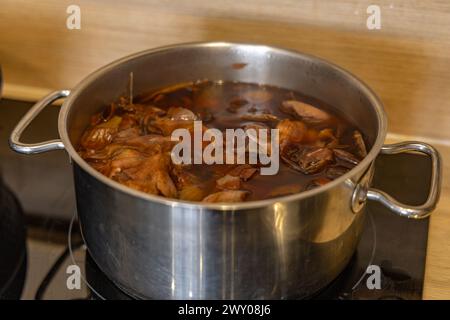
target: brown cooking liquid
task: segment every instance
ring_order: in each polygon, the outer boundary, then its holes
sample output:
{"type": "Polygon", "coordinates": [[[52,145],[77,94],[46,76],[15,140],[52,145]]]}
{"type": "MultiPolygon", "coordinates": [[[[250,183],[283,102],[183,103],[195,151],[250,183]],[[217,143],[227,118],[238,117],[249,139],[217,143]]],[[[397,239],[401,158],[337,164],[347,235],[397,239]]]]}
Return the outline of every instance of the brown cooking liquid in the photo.
{"type": "Polygon", "coordinates": [[[350,170],[366,155],[366,148],[360,130],[348,121],[334,109],[322,102],[292,91],[270,86],[247,83],[201,81],[196,83],[182,84],[134,97],[132,105],[124,97],[93,116],[91,122],[82,138],[78,151],[83,158],[96,169],[107,176],[132,188],[152,194],[192,201],[233,202],[265,199],[299,192],[323,185],[350,170]],[[280,128],[280,149],[279,170],[276,175],[261,175],[257,165],[196,165],[174,166],[170,160],[170,132],[179,127],[191,128],[194,118],[202,121],[205,128],[216,128],[220,130],[255,126],[259,128],[280,128]],[[229,183],[218,180],[228,175],[232,177],[229,183]],[[240,174],[239,168],[247,169],[246,176],[240,174]]]}

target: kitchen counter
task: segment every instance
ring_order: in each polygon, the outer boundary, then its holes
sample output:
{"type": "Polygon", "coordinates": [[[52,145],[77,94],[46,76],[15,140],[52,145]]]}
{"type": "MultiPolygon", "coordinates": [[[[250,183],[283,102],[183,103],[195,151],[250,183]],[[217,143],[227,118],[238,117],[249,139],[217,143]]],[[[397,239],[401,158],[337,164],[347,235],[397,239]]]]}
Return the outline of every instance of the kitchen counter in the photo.
{"type": "MultiPolygon", "coordinates": [[[[378,0],[382,16],[382,27],[379,31],[366,29],[367,7],[373,2],[368,0],[318,1],[303,1],[287,0],[276,2],[267,0],[227,1],[208,2],[203,0],[150,1],[134,0],[112,4],[107,1],[77,0],[82,12],[81,30],[69,30],[66,26],[68,2],[49,0],[38,1],[22,0],[20,7],[15,0],[3,0],[1,8],[0,28],[8,31],[0,33],[1,50],[0,55],[4,78],[3,97],[20,100],[34,101],[54,89],[71,88],[89,73],[111,61],[134,52],[169,44],[191,41],[229,41],[263,43],[290,48],[325,58],[349,70],[367,83],[381,98],[388,114],[390,131],[406,135],[389,134],[388,142],[415,140],[428,142],[438,148],[443,158],[443,183],[440,203],[431,217],[423,299],[450,299],[450,125],[450,72],[450,9],[446,1],[432,0],[425,2],[417,0],[378,0]]],[[[7,145],[7,137],[13,126],[28,108],[29,104],[1,100],[0,105],[0,163],[5,180],[25,204],[25,209],[31,217],[45,214],[69,220],[75,208],[72,179],[69,162],[64,151],[30,157],[14,154],[7,145]]],[[[57,108],[47,108],[44,112],[45,122],[38,117],[26,134],[25,139],[55,138],[57,108]]]]}
{"type": "Polygon", "coordinates": [[[427,258],[424,291],[424,299],[450,299],[450,207],[450,188],[449,183],[450,179],[449,172],[450,169],[448,159],[450,159],[450,147],[439,148],[443,158],[447,163],[444,162],[443,185],[440,202],[437,208],[431,218],[429,233],[427,258]]]}

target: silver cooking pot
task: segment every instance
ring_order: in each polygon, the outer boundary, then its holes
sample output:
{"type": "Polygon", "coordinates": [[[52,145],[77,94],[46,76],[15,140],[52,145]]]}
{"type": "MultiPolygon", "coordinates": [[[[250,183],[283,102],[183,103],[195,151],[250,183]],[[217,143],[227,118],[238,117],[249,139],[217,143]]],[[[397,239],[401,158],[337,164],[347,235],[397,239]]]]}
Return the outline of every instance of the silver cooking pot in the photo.
{"type": "Polygon", "coordinates": [[[61,90],[48,95],[30,109],[11,134],[10,145],[17,152],[29,154],[61,149],[65,149],[72,159],[79,221],[88,250],[102,271],[123,290],[138,298],[183,299],[272,299],[305,297],[312,294],[332,281],[344,268],[354,252],[362,231],[367,200],[379,201],[399,215],[415,219],[426,218],[438,203],[441,178],[441,167],[439,153],[432,146],[418,142],[408,142],[383,146],[387,128],[385,112],[379,99],[366,85],[345,70],[318,58],[296,52],[266,46],[226,43],[198,43],[177,45],[141,52],[116,61],[91,74],[72,90],[61,90]],[[172,200],[136,191],[107,178],[89,166],[76,152],[76,146],[93,113],[125,94],[131,71],[134,75],[134,92],[138,94],[154,88],[200,79],[205,79],[263,83],[299,91],[336,107],[362,129],[371,148],[366,158],[348,173],[319,188],[297,194],[272,199],[232,204],[209,204],[172,200]],[[430,157],[432,162],[432,177],[428,200],[421,206],[411,206],[400,203],[385,193],[370,187],[374,161],[378,154],[394,154],[403,152],[420,152],[430,157]],[[20,142],[22,132],[43,108],[59,98],[66,98],[60,112],[58,123],[60,139],[34,144],[20,142]]]}

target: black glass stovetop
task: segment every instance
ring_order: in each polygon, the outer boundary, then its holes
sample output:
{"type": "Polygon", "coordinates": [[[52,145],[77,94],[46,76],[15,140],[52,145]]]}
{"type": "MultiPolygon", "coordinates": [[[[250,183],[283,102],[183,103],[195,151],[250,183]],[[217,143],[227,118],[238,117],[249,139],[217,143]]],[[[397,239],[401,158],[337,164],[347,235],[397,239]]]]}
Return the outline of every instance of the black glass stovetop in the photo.
{"type": "MultiPolygon", "coordinates": [[[[370,202],[368,206],[366,223],[362,238],[353,257],[343,272],[328,286],[310,298],[317,299],[422,299],[428,230],[428,220],[412,220],[397,216],[379,204],[370,202]],[[370,274],[365,271],[369,265],[376,265],[380,271],[380,288],[369,289],[367,282],[370,274]]],[[[51,250],[46,259],[49,263],[39,266],[47,271],[46,277],[41,276],[32,295],[39,299],[132,299],[128,295],[113,284],[95,264],[83,244],[75,222],[70,237],[70,248],[67,244],[69,228],[71,224],[67,221],[56,221],[45,219],[28,219],[28,227],[33,231],[28,234],[29,244],[33,243],[35,237],[43,238],[48,246],[59,245],[58,249],[51,250]],[[67,280],[67,265],[77,264],[82,271],[82,290],[69,290],[65,284],[67,280]]],[[[388,192],[399,200],[411,204],[419,204],[425,201],[428,192],[430,165],[428,158],[419,155],[409,155],[381,156],[377,159],[373,186],[388,192]]],[[[31,264],[27,266],[26,290],[30,290],[33,285],[27,283],[36,282],[38,275],[36,265],[31,264]]],[[[38,256],[34,245],[28,245],[28,256],[38,256]]],[[[30,298],[30,292],[25,293],[30,298]]]]}

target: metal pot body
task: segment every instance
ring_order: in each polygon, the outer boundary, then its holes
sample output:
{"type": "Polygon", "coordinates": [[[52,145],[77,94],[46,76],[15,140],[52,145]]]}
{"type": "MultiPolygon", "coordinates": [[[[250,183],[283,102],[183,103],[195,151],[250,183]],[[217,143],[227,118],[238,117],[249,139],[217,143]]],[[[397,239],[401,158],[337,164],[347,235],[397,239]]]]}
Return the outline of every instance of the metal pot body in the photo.
{"type": "Polygon", "coordinates": [[[380,101],[363,83],[341,68],[314,57],[290,51],[265,46],[222,43],[201,43],[174,46],[151,50],[126,57],[103,68],[89,76],[72,91],[60,91],[46,97],[33,108],[17,126],[11,137],[11,145],[17,152],[30,153],[65,148],[73,160],[78,214],[84,238],[94,260],[110,279],[127,292],[139,298],[174,299],[268,299],[301,298],[312,294],[332,281],[343,269],[353,254],[361,234],[364,220],[364,205],[367,198],[380,201],[398,213],[410,217],[420,218],[426,216],[437,203],[439,184],[439,156],[430,146],[422,144],[423,150],[410,144],[382,147],[386,132],[386,118],[380,101]],[[75,147],[92,114],[127,92],[131,71],[134,79],[133,89],[136,94],[155,88],[202,79],[263,83],[299,91],[328,103],[360,127],[372,148],[366,158],[350,172],[322,187],[295,195],[266,200],[229,205],[189,203],[143,194],[125,187],[101,175],[84,162],[76,152],[75,147]],[[434,177],[429,201],[421,207],[411,207],[400,204],[382,192],[369,188],[372,172],[372,163],[380,150],[393,153],[413,150],[426,153],[433,158],[434,177]],[[38,144],[24,144],[19,141],[20,134],[42,108],[51,101],[66,96],[59,118],[59,131],[61,139],[38,144]]]}
{"type": "Polygon", "coordinates": [[[106,274],[128,293],[141,298],[174,299],[276,299],[308,296],[332,281],[345,266],[353,254],[361,233],[364,219],[364,212],[353,213],[350,206],[353,189],[343,184],[307,199],[296,201],[278,201],[264,207],[242,210],[220,210],[171,206],[136,198],[104,184],[75,164],[74,168],[78,213],[85,241],[94,260],[106,274]]]}

